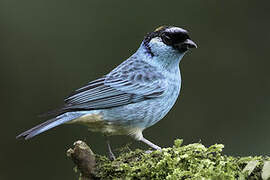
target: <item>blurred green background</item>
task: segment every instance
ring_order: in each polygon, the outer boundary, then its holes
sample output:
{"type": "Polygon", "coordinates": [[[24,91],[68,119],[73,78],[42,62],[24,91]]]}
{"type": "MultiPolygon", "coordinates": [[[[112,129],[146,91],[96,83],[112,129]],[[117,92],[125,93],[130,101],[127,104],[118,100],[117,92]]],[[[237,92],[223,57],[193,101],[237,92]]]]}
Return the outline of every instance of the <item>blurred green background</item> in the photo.
{"type": "MultiPolygon", "coordinates": [[[[88,133],[87,128],[79,125],[67,125],[56,128],[28,141],[20,141],[15,139],[16,135],[46,119],[36,117],[40,114],[60,106],[64,97],[87,82],[103,75],[134,53],[140,44],[145,34],[162,25],[175,25],[189,30],[192,38],[200,47],[187,54],[181,63],[181,69],[183,81],[181,95],[175,106],[165,118],[157,124],[144,132],[146,137],[159,145],[164,147],[172,145],[175,138],[183,138],[185,144],[200,141],[206,145],[217,143],[225,143],[225,153],[231,155],[270,155],[270,84],[269,80],[270,74],[269,68],[270,64],[269,44],[270,38],[270,1],[235,1],[231,0],[223,1],[210,0],[198,1],[183,0],[171,1],[129,1],[81,0],[77,1],[57,0],[0,0],[0,53],[1,103],[0,179],[6,180],[13,179],[28,179],[50,180],[63,179],[67,180],[75,179],[76,175],[72,169],[74,165],[66,156],[65,152],[75,140],[81,139],[86,141],[96,153],[107,154],[104,139],[100,134],[88,133]]],[[[114,149],[132,141],[132,148],[147,148],[146,146],[127,137],[112,137],[111,141],[114,149]]]]}

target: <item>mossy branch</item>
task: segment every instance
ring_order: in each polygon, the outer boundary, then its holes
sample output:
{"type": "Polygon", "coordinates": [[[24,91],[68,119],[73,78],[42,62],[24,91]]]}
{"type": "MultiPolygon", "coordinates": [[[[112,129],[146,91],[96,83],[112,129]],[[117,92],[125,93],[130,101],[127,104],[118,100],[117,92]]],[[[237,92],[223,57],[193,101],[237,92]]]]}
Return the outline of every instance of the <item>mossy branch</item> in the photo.
{"type": "Polygon", "coordinates": [[[170,179],[174,180],[183,179],[197,180],[204,179],[227,179],[240,179],[238,180],[255,179],[270,180],[270,157],[257,156],[253,157],[237,157],[227,156],[222,154],[223,144],[216,144],[209,147],[208,148],[201,144],[197,143],[182,146],[182,140],[177,139],[175,142],[173,147],[167,148],[163,148],[162,151],[154,151],[151,153],[145,153],[145,151],[139,150],[124,152],[115,160],[111,161],[106,157],[94,154],[86,143],[80,141],[74,142],[74,149],[69,149],[67,153],[72,159],[80,173],[80,180],[101,179],[170,179]]]}
{"type": "Polygon", "coordinates": [[[92,151],[87,144],[82,141],[76,141],[74,144],[74,148],[67,151],[67,156],[71,158],[76,165],[75,169],[77,172],[77,168],[80,172],[80,180],[90,180],[95,179],[95,170],[96,162],[94,153],[92,151]]]}

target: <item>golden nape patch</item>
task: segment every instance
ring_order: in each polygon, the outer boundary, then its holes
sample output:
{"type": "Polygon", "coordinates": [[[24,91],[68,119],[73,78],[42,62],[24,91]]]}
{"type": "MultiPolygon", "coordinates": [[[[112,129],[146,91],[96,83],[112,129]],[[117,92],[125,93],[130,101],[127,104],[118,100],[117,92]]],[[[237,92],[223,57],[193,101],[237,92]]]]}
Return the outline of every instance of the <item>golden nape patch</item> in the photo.
{"type": "Polygon", "coordinates": [[[161,26],[157,28],[156,28],[154,32],[155,32],[159,31],[165,27],[167,26],[164,25],[162,26],[161,26]]]}

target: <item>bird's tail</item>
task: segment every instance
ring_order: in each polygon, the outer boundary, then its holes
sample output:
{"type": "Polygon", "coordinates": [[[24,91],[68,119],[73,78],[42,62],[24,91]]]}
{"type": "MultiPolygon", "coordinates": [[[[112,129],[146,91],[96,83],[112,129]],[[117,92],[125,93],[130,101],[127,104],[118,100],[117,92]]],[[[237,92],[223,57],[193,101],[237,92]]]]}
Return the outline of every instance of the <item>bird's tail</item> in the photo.
{"type": "Polygon", "coordinates": [[[85,114],[83,113],[70,112],[63,114],[49,120],[34,127],[18,135],[16,138],[24,138],[25,140],[29,139],[33,137],[50,129],[65,123],[80,117],[81,116],[85,114]]]}

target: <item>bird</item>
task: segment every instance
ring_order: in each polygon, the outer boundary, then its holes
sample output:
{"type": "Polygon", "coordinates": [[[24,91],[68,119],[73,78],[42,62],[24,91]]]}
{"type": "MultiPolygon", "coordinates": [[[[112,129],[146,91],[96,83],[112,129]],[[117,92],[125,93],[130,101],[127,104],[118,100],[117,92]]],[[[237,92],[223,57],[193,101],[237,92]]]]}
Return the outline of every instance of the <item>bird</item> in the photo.
{"type": "MultiPolygon", "coordinates": [[[[192,48],[197,48],[196,42],[192,41],[187,30],[174,26],[161,26],[146,35],[136,52],[107,74],[88,83],[84,86],[76,90],[70,95],[64,99],[64,104],[61,108],[48,112],[48,116],[53,116],[52,118],[18,135],[16,138],[23,138],[26,140],[31,138],[57,126],[64,124],[74,124],[74,123],[86,125],[90,131],[103,133],[107,137],[114,135],[127,135],[146,144],[156,150],[160,150],[161,147],[151,142],[143,136],[143,131],[147,128],[155,124],[162,119],[171,109],[175,103],[180,93],[181,85],[181,77],[179,64],[185,54],[192,48]]],[[[110,158],[116,159],[112,151],[109,140],[106,139],[110,158]]]]}

